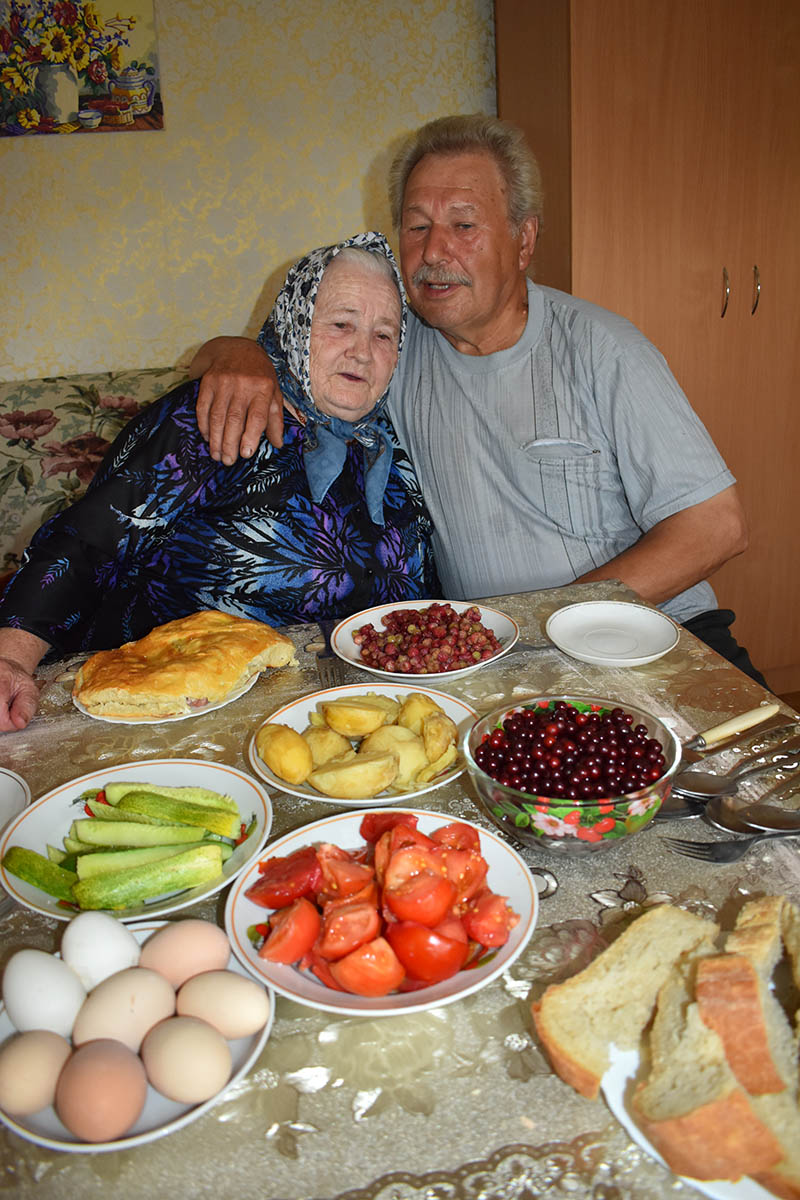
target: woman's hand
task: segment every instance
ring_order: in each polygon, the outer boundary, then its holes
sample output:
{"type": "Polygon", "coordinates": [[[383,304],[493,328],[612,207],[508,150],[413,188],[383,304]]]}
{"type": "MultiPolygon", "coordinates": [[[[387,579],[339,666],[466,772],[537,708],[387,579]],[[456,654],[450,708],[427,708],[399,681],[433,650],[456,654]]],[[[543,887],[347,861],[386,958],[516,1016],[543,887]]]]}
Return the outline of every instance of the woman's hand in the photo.
{"type": "Polygon", "coordinates": [[[0,657],[0,732],[17,731],[23,729],[35,715],[38,705],[39,690],[32,676],[20,664],[9,658],[0,657]]]}
{"type": "Polygon", "coordinates": [[[202,375],[197,404],[197,420],[202,435],[208,441],[211,457],[231,466],[239,455],[248,459],[254,453],[264,431],[272,446],[282,446],[284,420],[283,401],[274,368],[268,356],[256,342],[246,337],[223,337],[213,339],[202,346],[193,359],[188,370],[193,379],[202,375]]]}
{"type": "Polygon", "coordinates": [[[28,632],[4,627],[0,632],[0,732],[18,731],[24,728],[35,715],[38,705],[39,689],[33,677],[33,671],[49,647],[47,642],[28,632]]]}

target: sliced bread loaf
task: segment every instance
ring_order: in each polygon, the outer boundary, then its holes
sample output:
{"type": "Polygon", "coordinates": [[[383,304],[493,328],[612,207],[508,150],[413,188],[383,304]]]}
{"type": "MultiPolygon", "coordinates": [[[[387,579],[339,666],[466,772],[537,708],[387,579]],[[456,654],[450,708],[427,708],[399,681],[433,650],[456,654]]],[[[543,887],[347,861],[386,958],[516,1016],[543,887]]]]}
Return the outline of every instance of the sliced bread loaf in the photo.
{"type": "Polygon", "coordinates": [[[735,1180],[759,1170],[768,1170],[780,1162],[784,1154],[781,1143],[756,1112],[745,1090],[739,1086],[727,1062],[720,1037],[702,1021],[693,998],[695,964],[685,962],[674,967],[659,993],[656,1012],[649,1038],[650,1066],[634,1093],[632,1107],[638,1126],[676,1173],[704,1180],[717,1179],[735,1180]]]}
{"type": "Polygon", "coordinates": [[[595,1098],[609,1063],[609,1046],[612,1042],[621,1049],[636,1048],[653,1012],[656,998],[674,963],[684,954],[711,949],[719,930],[716,924],[672,905],[660,905],[649,910],[625,930],[604,952],[579,974],[557,985],[551,985],[532,1009],[536,1030],[558,1075],[585,1097],[595,1098]]]}
{"type": "Polygon", "coordinates": [[[705,960],[697,967],[696,998],[701,1019],[720,1036],[728,1062],[739,1083],[752,1095],[787,1091],[792,1099],[796,1099],[798,1084],[798,1054],[796,1037],[780,1003],[771,990],[771,977],[783,951],[784,911],[794,907],[781,896],[760,898],[745,905],[725,943],[725,953],[705,960]]]}

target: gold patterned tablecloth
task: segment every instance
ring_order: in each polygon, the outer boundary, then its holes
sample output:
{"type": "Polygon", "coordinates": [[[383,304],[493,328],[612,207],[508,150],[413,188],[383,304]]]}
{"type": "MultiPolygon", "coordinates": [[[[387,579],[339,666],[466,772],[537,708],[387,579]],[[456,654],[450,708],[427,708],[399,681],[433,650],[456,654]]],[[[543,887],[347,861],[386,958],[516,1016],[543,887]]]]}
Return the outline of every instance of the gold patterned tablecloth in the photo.
{"type": "MultiPolygon", "coordinates": [[[[503,976],[476,994],[440,1009],[386,1019],[352,1019],[301,1007],[278,995],[272,1037],[251,1072],[206,1115],[174,1134],[133,1150],[98,1154],[53,1153],[0,1131],[0,1190],[36,1200],[92,1200],[112,1190],[118,1199],[212,1197],[223,1200],[494,1200],[499,1198],[590,1196],[595,1200],[643,1200],[697,1194],[633,1145],[601,1100],[585,1101],[554,1076],[533,1035],[529,1006],[548,983],[578,970],[641,908],[666,899],[728,920],[745,897],[774,890],[800,897],[796,842],[764,844],[730,867],[711,866],[664,851],[664,823],[652,824],[633,837],[579,859],[533,850],[522,851],[529,864],[553,871],[560,885],[555,895],[542,901],[538,926],[525,952],[503,976]]],[[[636,599],[621,584],[601,583],[497,598],[491,603],[519,621],[523,639],[540,647],[437,686],[483,711],[533,694],[564,693],[614,697],[670,718],[680,738],[755,706],[769,694],[683,631],[677,648],[655,663],[636,669],[597,668],[569,659],[544,637],[545,620],[558,606],[584,599],[636,599]]],[[[35,798],[60,783],[110,764],[163,757],[213,758],[247,770],[247,746],[253,730],[275,707],[318,689],[312,651],[316,626],[289,627],[300,665],[264,675],[251,691],[226,708],[181,722],[137,727],[99,723],[76,712],[70,701],[70,664],[44,668],[40,715],[25,731],[0,736],[0,762],[26,778],[35,798]]],[[[63,925],[19,907],[4,921],[0,965],[24,945],[56,950],[63,925]]],[[[487,825],[465,775],[413,803],[487,825]]],[[[336,811],[335,806],[275,792],[273,838],[336,811]]],[[[769,731],[760,741],[750,732],[717,756],[718,770],[734,764],[744,745],[769,745],[769,731]]],[[[222,920],[225,892],[177,915],[193,913],[222,920]]],[[[678,826],[710,840],[718,835],[696,820],[678,826]]],[[[784,706],[772,726],[797,715],[784,706]]],[[[350,683],[372,678],[352,668],[350,683]]]]}

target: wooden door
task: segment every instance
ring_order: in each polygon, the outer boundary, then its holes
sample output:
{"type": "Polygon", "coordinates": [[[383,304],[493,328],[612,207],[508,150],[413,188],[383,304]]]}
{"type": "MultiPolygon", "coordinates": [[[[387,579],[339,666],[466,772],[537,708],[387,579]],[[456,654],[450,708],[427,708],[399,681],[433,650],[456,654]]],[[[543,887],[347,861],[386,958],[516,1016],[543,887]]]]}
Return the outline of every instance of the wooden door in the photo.
{"type": "MultiPolygon", "coordinates": [[[[751,526],[751,550],[722,569],[713,580],[720,604],[737,610],[737,634],[777,691],[800,687],[800,569],[796,523],[800,498],[795,461],[800,431],[796,405],[800,388],[800,118],[800,6],[790,0],[633,0],[571,0],[569,8],[569,135],[571,291],[630,317],[661,350],[738,478],[751,526]],[[753,267],[760,272],[761,295],[753,315],[753,267]],[[724,269],[730,281],[730,299],[722,318],[724,269]]],[[[546,6],[551,25],[555,17],[549,0],[523,5],[497,0],[500,115],[529,120],[538,73],[529,73],[528,98],[510,89],[504,46],[514,21],[529,20],[538,55],[547,57],[547,45],[537,34],[536,11],[546,6]]]]}

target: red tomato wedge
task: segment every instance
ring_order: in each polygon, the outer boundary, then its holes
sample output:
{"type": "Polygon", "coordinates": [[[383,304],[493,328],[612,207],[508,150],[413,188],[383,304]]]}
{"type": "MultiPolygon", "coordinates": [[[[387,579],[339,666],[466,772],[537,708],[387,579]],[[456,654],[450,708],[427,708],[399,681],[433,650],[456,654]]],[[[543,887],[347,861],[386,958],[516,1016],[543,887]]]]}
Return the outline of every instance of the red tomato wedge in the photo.
{"type": "Polygon", "coordinates": [[[291,965],[310,951],[319,934],[322,921],[317,908],[308,899],[301,897],[287,907],[279,909],[270,919],[270,933],[258,951],[259,957],[271,961],[291,965]]]}
{"type": "Polygon", "coordinates": [[[331,844],[323,844],[318,847],[316,852],[322,875],[322,884],[318,891],[318,897],[321,901],[343,899],[356,893],[369,884],[374,879],[374,868],[356,860],[353,856],[331,844]]]}
{"type": "Polygon", "coordinates": [[[321,931],[315,949],[320,956],[329,961],[340,959],[365,943],[374,939],[380,934],[382,923],[381,918],[376,908],[368,903],[358,901],[349,903],[337,903],[333,906],[327,906],[323,914],[321,931]]]}
{"type": "Polygon", "coordinates": [[[497,947],[505,944],[511,931],[519,921],[519,917],[510,907],[504,897],[495,894],[487,889],[475,898],[463,915],[463,923],[469,937],[486,947],[497,947]]]}
{"type": "Polygon", "coordinates": [[[411,829],[416,829],[418,821],[416,814],[411,813],[387,811],[366,813],[359,828],[360,836],[368,843],[375,844],[383,833],[399,824],[411,829]]]}
{"type": "Polygon", "coordinates": [[[386,936],[409,977],[430,984],[436,983],[455,975],[465,963],[469,950],[467,941],[446,936],[432,929],[411,920],[388,925],[386,936]]]}
{"type": "Polygon", "coordinates": [[[448,872],[443,852],[439,850],[431,842],[431,848],[412,846],[406,846],[392,853],[388,861],[383,878],[383,885],[385,890],[395,889],[417,875],[425,873],[434,874],[446,877],[448,872]]]}
{"type": "Polygon", "coordinates": [[[289,856],[268,859],[259,866],[260,876],[246,891],[245,895],[255,903],[268,908],[280,908],[303,896],[315,894],[322,884],[322,873],[314,846],[308,846],[296,851],[289,856]]]}
{"type": "Polygon", "coordinates": [[[485,880],[488,870],[488,866],[481,854],[471,850],[443,848],[442,853],[448,877],[455,885],[457,894],[456,905],[463,905],[479,892],[485,885],[485,880]]]}
{"type": "Polygon", "coordinates": [[[479,834],[474,828],[463,822],[454,822],[436,829],[431,835],[432,840],[439,845],[462,850],[470,850],[480,854],[481,850],[479,834]]]}
{"type": "Polygon", "coordinates": [[[393,949],[385,938],[378,937],[360,947],[343,958],[330,964],[330,971],[338,985],[346,991],[368,997],[381,997],[398,988],[404,977],[405,971],[393,949]]]}
{"type": "Polygon", "coordinates": [[[384,892],[384,903],[393,915],[400,921],[416,921],[427,926],[437,925],[448,914],[456,898],[456,889],[454,884],[443,875],[425,870],[394,887],[385,887],[384,892]]]}

